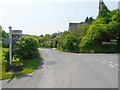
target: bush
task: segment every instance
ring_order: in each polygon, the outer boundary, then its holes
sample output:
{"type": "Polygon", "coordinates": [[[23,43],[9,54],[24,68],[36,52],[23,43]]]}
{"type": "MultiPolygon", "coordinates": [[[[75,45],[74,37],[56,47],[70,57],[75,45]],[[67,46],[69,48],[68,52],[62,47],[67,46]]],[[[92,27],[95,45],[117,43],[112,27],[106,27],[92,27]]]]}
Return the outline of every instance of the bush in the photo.
{"type": "Polygon", "coordinates": [[[71,52],[75,52],[75,53],[79,52],[79,39],[78,41],[77,37],[69,35],[68,34],[66,41],[65,47],[66,51],[71,52]]]}
{"type": "Polygon", "coordinates": [[[31,36],[23,36],[25,37],[21,37],[18,42],[14,45],[14,49],[13,49],[15,54],[14,55],[15,58],[25,59],[34,58],[39,56],[39,52],[38,49],[39,43],[37,39],[35,37],[31,36]]]}
{"type": "Polygon", "coordinates": [[[2,48],[2,66],[6,67],[4,69],[4,71],[8,71],[9,67],[10,67],[9,64],[9,52],[8,48],[2,48]]]}
{"type": "Polygon", "coordinates": [[[2,48],[2,64],[9,63],[9,52],[8,48],[2,48]]]}

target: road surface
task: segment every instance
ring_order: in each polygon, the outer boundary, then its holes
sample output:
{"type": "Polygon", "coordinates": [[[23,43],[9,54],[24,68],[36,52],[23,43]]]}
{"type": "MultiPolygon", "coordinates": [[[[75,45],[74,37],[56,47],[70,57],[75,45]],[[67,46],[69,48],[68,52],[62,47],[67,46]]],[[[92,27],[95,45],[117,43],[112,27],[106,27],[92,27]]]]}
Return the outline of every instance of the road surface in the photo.
{"type": "Polygon", "coordinates": [[[83,54],[67,53],[59,51],[52,49],[39,49],[44,60],[44,68],[40,68],[31,74],[15,78],[11,80],[3,80],[2,84],[3,86],[3,88],[118,88],[118,55],[116,54],[83,54]]]}

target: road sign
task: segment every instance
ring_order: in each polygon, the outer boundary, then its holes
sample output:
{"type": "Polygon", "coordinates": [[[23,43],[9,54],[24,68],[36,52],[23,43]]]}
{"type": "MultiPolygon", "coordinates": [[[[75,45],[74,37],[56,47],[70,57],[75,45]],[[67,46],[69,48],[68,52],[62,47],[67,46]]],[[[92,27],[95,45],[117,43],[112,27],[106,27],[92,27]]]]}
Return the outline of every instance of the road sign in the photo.
{"type": "Polygon", "coordinates": [[[22,36],[19,34],[12,34],[12,44],[13,44],[18,41],[18,39],[22,36]]]}
{"type": "Polygon", "coordinates": [[[2,43],[5,44],[9,44],[10,43],[10,39],[8,38],[2,38],[2,43]]]}
{"type": "Polygon", "coordinates": [[[12,39],[12,44],[13,44],[18,41],[16,39],[12,39]]]}
{"type": "Polygon", "coordinates": [[[11,33],[14,34],[21,34],[22,32],[22,30],[11,30],[11,33]]]}
{"type": "Polygon", "coordinates": [[[104,44],[109,45],[116,45],[118,43],[116,42],[102,42],[102,45],[106,45],[104,44]]]}
{"type": "Polygon", "coordinates": [[[19,34],[12,34],[12,38],[15,39],[19,39],[21,35],[19,34]]]}

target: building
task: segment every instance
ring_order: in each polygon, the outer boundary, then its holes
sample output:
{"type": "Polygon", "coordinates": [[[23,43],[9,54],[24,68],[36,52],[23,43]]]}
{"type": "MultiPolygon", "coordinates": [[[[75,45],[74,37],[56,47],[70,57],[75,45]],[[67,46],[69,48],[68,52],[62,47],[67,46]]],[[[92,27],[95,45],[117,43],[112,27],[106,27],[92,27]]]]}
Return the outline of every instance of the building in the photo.
{"type": "Polygon", "coordinates": [[[69,23],[69,28],[67,29],[71,32],[74,30],[78,30],[80,27],[80,25],[85,25],[87,24],[82,22],[80,23],[69,23]]]}
{"type": "MultiPolygon", "coordinates": [[[[89,17],[85,18],[88,20],[85,20],[85,22],[77,23],[69,23],[69,25],[68,30],[71,31],[79,29],[80,25],[90,25],[94,19],[92,17],[88,18],[89,17]],[[87,21],[88,22],[86,22],[86,21],[87,21]]],[[[103,0],[99,0],[99,13],[101,9],[103,4],[104,4],[103,0]]],[[[120,2],[119,3],[120,5],[120,2]]]]}

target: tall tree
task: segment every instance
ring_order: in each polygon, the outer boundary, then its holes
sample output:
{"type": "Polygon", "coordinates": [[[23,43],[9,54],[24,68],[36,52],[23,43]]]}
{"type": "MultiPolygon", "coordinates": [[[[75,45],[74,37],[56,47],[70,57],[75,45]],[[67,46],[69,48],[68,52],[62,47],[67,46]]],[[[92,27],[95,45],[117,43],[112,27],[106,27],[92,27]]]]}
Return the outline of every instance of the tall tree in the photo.
{"type": "Polygon", "coordinates": [[[103,1],[99,1],[99,13],[98,17],[105,17],[109,16],[110,12],[110,9],[109,11],[106,5],[105,5],[103,1]]]}
{"type": "Polygon", "coordinates": [[[86,24],[88,21],[88,17],[86,17],[85,22],[86,24]]]}

